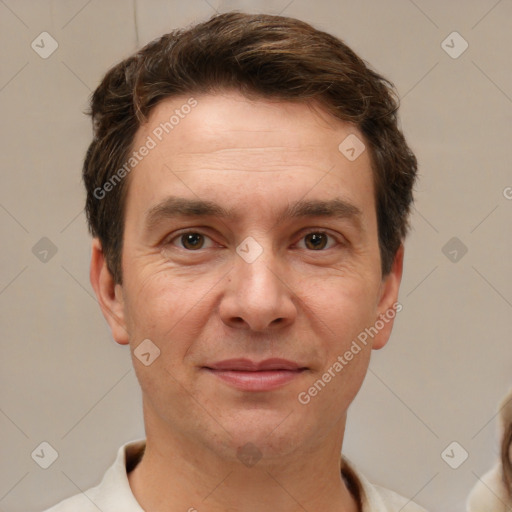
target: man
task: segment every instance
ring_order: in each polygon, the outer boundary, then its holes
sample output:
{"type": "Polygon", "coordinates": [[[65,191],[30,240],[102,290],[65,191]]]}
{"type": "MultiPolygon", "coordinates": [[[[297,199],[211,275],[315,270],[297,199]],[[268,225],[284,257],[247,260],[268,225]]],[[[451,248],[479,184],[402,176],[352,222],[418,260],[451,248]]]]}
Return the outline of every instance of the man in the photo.
{"type": "Polygon", "coordinates": [[[300,21],[282,17],[226,13],[189,29],[165,35],[110,70],[92,97],[91,110],[95,133],[84,163],[88,222],[94,237],[89,277],[115,341],[130,346],[136,373],[142,389],[146,439],[125,444],[99,486],[53,507],[52,512],[113,511],[288,512],[423,511],[407,499],[370,483],[341,454],[347,410],[363,383],[372,351],[387,343],[397,310],[405,240],[417,163],[397,126],[397,105],[388,82],[370,69],[343,42],[300,21]]]}

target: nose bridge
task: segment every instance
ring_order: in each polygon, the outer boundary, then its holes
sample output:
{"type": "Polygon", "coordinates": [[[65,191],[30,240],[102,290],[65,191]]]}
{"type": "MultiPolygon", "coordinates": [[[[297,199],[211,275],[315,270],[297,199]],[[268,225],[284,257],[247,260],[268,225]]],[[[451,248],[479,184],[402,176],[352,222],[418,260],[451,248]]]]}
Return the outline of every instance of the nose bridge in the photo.
{"type": "Polygon", "coordinates": [[[239,326],[243,325],[254,330],[263,330],[290,322],[295,316],[295,308],[291,296],[291,291],[285,283],[285,279],[279,275],[283,267],[279,264],[270,244],[265,244],[247,239],[238,247],[230,284],[230,289],[225,297],[221,311],[224,322],[239,326]]]}
{"type": "Polygon", "coordinates": [[[270,303],[280,292],[279,288],[281,283],[278,278],[277,267],[274,256],[271,249],[265,249],[254,261],[248,262],[242,258],[237,259],[235,272],[239,281],[240,291],[246,292],[255,302],[266,298],[266,303],[270,303]]]}

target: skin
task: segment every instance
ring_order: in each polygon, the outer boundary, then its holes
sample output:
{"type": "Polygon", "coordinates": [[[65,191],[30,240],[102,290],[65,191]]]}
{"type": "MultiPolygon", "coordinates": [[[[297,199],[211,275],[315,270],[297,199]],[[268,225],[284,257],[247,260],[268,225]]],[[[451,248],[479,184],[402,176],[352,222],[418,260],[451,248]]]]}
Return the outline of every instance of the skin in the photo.
{"type": "MultiPolygon", "coordinates": [[[[396,302],[402,273],[403,247],[398,250],[391,273],[382,277],[370,156],[366,150],[352,163],[337,148],[351,132],[364,140],[357,129],[308,104],[248,99],[233,90],[215,94],[194,96],[198,104],[129,174],[122,259],[123,285],[115,284],[106,266],[99,240],[93,240],[90,279],[115,340],[133,349],[149,338],[162,352],[148,367],[133,356],[133,364],[142,389],[147,443],[144,458],[129,475],[130,487],[141,506],[150,512],[190,510],[221,512],[240,510],[247,512],[322,510],[354,512],[358,509],[339,472],[347,409],[361,387],[368,367],[371,350],[385,346],[393,326],[391,320],[307,406],[298,402],[297,394],[308,389],[350,346],[359,333],[371,325],[396,302]],[[296,361],[309,369],[274,391],[252,392],[235,389],[202,368],[209,363],[239,357],[260,361],[274,356],[296,361]],[[148,231],[145,227],[148,210],[169,196],[213,201],[236,212],[234,219],[214,216],[163,218],[148,231]],[[358,218],[312,217],[278,220],[287,205],[299,200],[328,200],[338,198],[358,208],[358,218]],[[247,263],[235,250],[250,235],[264,251],[253,263],[247,263]],[[249,442],[256,446],[262,458],[250,468],[236,454],[249,442]],[[182,240],[183,229],[202,234],[197,248],[182,240]],[[320,248],[311,243],[311,232],[320,234],[320,248]]],[[[163,100],[154,108],[147,123],[139,128],[133,146],[137,149],[160,123],[165,121],[189,99],[184,96],[163,100]]]]}

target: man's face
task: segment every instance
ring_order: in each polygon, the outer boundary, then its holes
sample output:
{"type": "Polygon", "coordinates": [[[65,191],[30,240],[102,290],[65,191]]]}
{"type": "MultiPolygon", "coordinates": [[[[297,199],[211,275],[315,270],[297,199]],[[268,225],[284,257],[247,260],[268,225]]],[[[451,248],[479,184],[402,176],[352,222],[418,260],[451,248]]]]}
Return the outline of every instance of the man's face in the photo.
{"type": "Polygon", "coordinates": [[[177,97],[163,101],[154,108],[147,124],[139,129],[132,149],[138,149],[151,138],[157,143],[129,175],[122,260],[123,284],[116,287],[111,309],[118,321],[107,315],[117,342],[130,344],[132,351],[145,339],[158,347],[161,353],[148,367],[134,356],[133,363],[143,391],[147,429],[197,443],[234,460],[236,450],[250,442],[269,459],[291,453],[304,453],[329,439],[341,439],[346,410],[360,388],[368,366],[370,350],[385,345],[391,329],[391,321],[352,358],[307,404],[298,401],[351,346],[353,340],[396,302],[401,269],[397,263],[389,277],[382,280],[371,165],[368,150],[351,162],[337,147],[351,133],[364,140],[357,129],[301,104],[250,100],[232,91],[219,95],[195,95],[196,107],[182,110],[189,97],[177,97]],[[214,370],[216,363],[241,358],[257,363],[277,357],[296,363],[301,370],[261,374],[214,370]],[[157,129],[177,111],[186,112],[168,134],[157,129]],[[186,202],[204,203],[203,207],[188,207],[186,202]]]}

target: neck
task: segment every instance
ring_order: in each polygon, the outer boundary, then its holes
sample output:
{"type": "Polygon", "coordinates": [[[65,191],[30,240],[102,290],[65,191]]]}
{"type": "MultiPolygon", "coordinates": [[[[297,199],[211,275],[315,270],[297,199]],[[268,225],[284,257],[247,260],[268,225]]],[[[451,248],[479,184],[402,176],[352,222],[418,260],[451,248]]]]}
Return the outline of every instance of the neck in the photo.
{"type": "Polygon", "coordinates": [[[282,456],[242,462],[225,458],[188,436],[166,431],[163,435],[147,430],[147,444],[142,460],[128,476],[130,486],[135,497],[143,509],[152,512],[176,512],[180,511],[221,512],[240,510],[247,512],[267,512],[272,509],[284,512],[303,512],[307,510],[321,510],[325,512],[358,512],[359,508],[356,499],[349,491],[340,471],[341,443],[339,439],[327,437],[313,449],[298,451],[282,456]]]}

